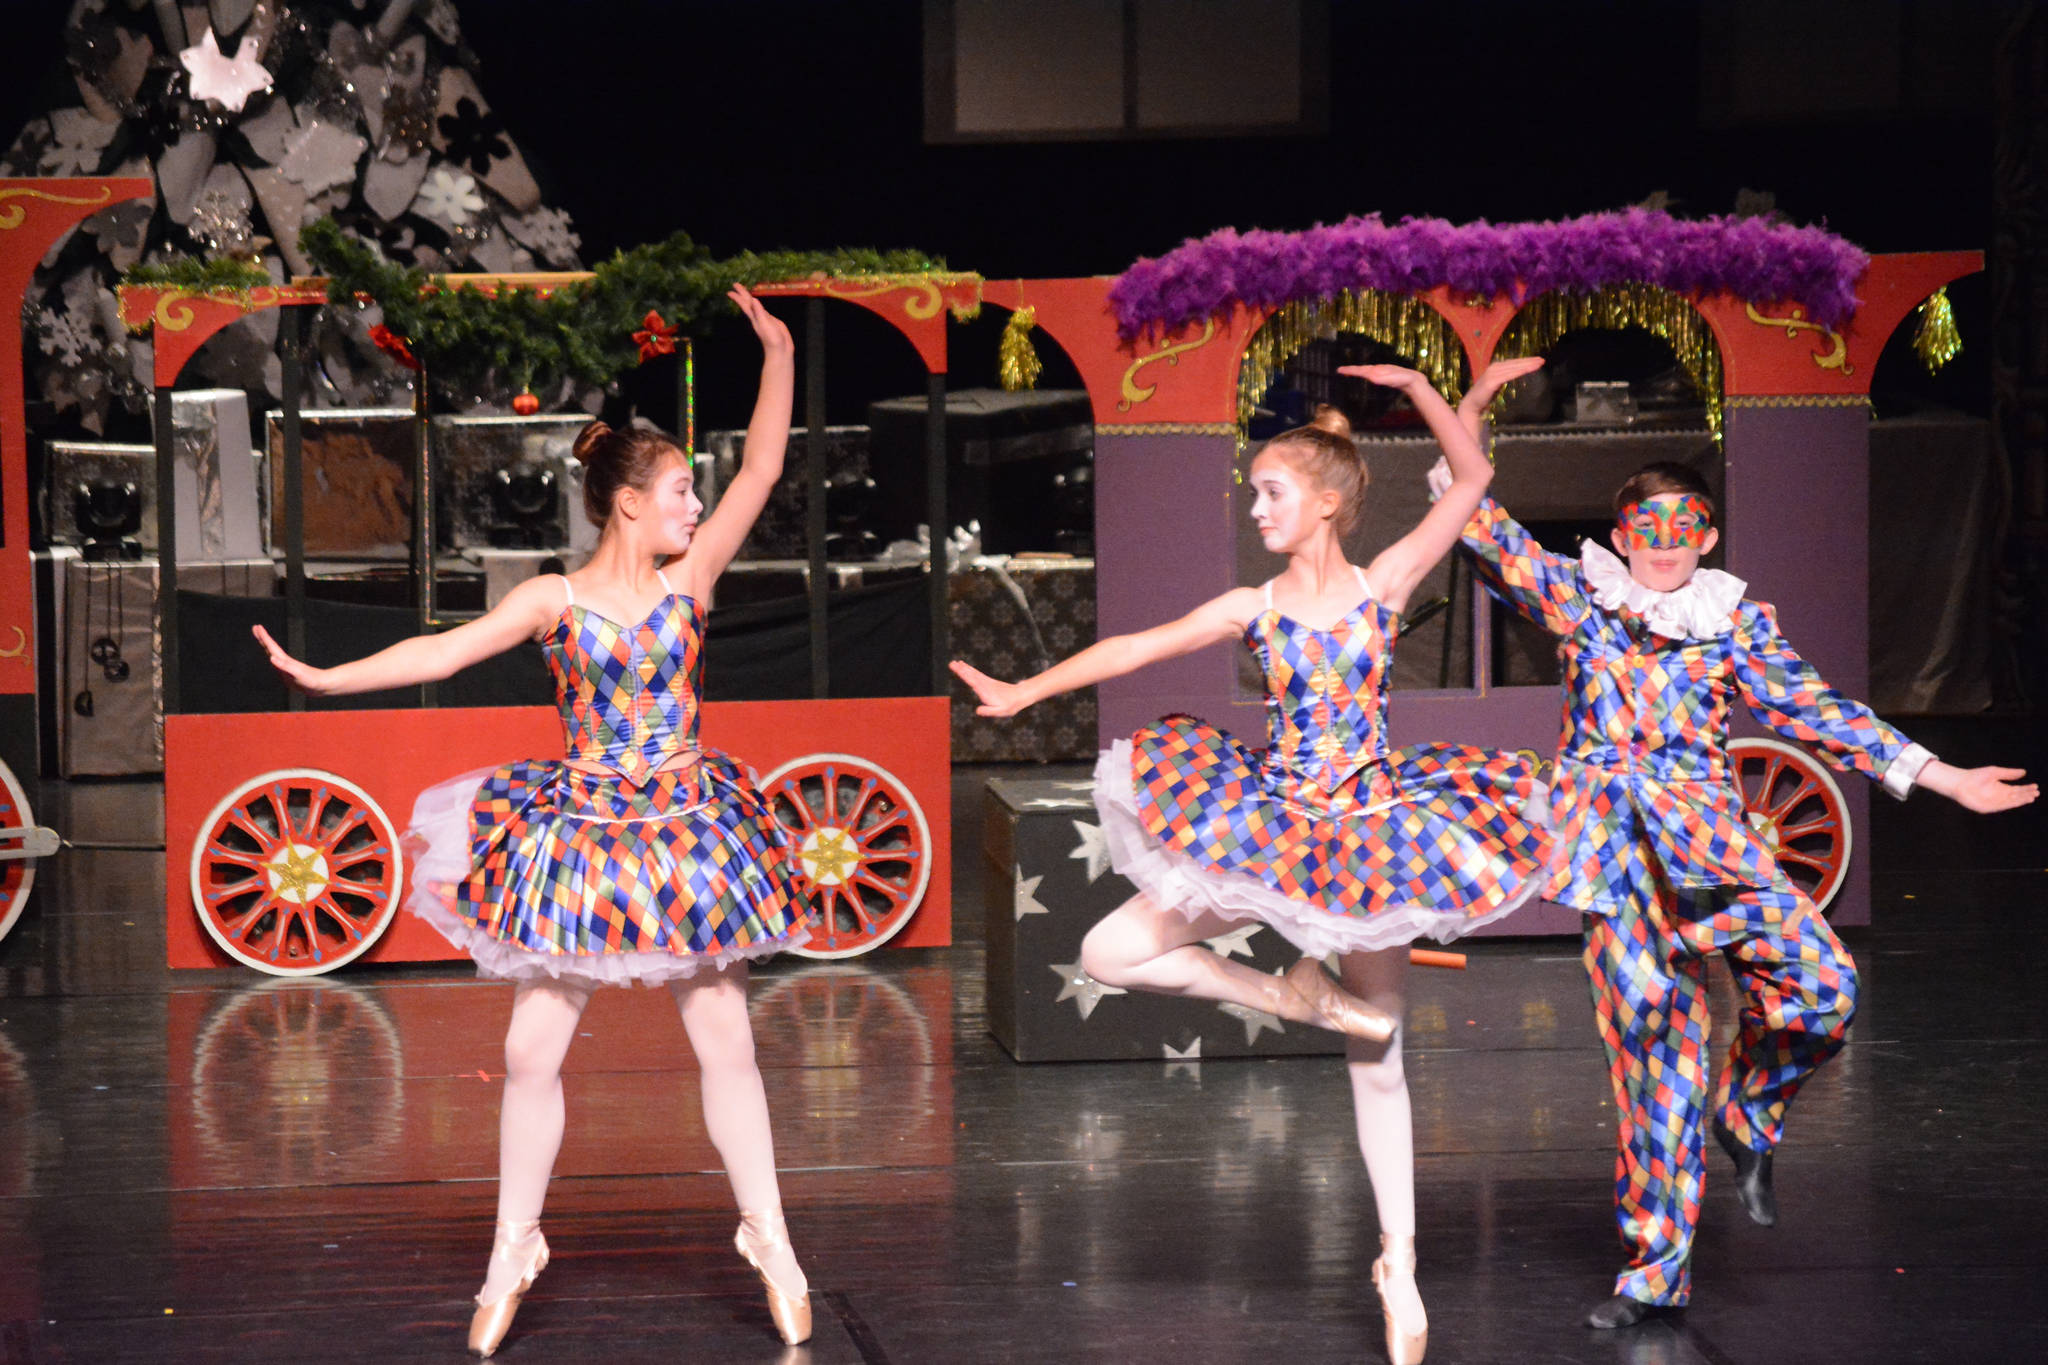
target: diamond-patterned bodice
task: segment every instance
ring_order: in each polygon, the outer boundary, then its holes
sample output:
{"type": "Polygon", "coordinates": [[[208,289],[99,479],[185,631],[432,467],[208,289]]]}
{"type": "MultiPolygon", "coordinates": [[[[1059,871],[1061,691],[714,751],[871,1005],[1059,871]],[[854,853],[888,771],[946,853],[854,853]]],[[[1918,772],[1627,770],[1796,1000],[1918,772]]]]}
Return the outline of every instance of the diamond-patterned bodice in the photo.
{"type": "Polygon", "coordinates": [[[1245,642],[1259,660],[1265,679],[1269,741],[1267,763],[1277,762],[1330,792],[1361,765],[1388,754],[1384,701],[1399,617],[1376,600],[1365,599],[1330,630],[1316,630],[1269,606],[1246,626],[1245,642]]]}
{"type": "Polygon", "coordinates": [[[553,679],[569,759],[601,762],[634,776],[656,766],[671,755],[697,746],[705,609],[691,597],[670,593],[638,625],[629,627],[577,604],[565,607],[543,649],[553,679]]]}

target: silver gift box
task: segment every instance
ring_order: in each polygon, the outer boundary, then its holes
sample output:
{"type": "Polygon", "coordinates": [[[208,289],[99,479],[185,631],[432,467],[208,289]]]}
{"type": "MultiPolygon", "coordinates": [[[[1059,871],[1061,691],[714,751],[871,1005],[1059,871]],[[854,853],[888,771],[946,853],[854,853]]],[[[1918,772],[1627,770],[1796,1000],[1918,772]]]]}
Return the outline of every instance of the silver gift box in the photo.
{"type": "Polygon", "coordinates": [[[1625,381],[1583,381],[1576,386],[1576,401],[1575,422],[1591,424],[1626,424],[1635,421],[1637,409],[1630,384],[1625,381]]]}
{"type": "Polygon", "coordinates": [[[134,485],[140,502],[140,525],[132,536],[146,552],[154,553],[157,544],[155,504],[156,480],[155,453],[153,446],[100,442],[50,441],[46,448],[47,478],[43,489],[44,525],[52,545],[82,546],[87,538],[77,523],[74,493],[79,486],[103,482],[134,485]]]}
{"type": "Polygon", "coordinates": [[[434,487],[435,544],[438,552],[492,549],[515,551],[584,551],[584,558],[597,544],[598,530],[583,514],[582,467],[573,454],[574,439],[591,419],[581,414],[439,416],[431,420],[434,487]]]}
{"type": "Polygon", "coordinates": [[[238,389],[184,390],[173,395],[173,480],[177,559],[180,563],[247,559],[264,556],[258,476],[253,457],[246,395],[238,389]]]}

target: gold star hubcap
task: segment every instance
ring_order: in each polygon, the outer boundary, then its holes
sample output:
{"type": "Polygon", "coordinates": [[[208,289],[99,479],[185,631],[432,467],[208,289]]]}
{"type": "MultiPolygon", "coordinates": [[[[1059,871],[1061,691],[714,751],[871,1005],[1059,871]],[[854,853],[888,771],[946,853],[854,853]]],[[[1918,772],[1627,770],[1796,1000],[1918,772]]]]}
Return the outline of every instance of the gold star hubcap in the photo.
{"type": "Polygon", "coordinates": [[[807,875],[815,884],[829,886],[838,885],[845,882],[859,862],[859,854],[844,830],[824,826],[806,837],[800,849],[800,857],[807,875]]]}
{"type": "Polygon", "coordinates": [[[331,880],[329,868],[324,857],[318,849],[302,844],[290,843],[285,845],[264,865],[269,888],[273,896],[302,905],[307,904],[322,894],[331,880]]]}

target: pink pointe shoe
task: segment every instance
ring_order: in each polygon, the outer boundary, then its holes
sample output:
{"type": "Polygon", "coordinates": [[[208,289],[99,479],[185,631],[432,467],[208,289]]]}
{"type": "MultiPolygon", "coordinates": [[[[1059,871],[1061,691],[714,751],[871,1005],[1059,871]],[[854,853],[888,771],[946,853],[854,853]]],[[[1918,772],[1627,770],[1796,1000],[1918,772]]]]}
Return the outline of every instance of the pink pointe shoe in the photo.
{"type": "Polygon", "coordinates": [[[1382,1254],[1373,1264],[1372,1277],[1381,1299],[1385,1325],[1386,1349],[1391,1365],[1422,1365],[1426,1352],[1428,1327],[1426,1315],[1419,1315],[1414,1322],[1402,1322],[1397,1315],[1395,1304],[1387,1289],[1388,1280],[1407,1277],[1412,1283],[1417,1261],[1413,1235],[1398,1237],[1382,1234],[1382,1254]]]}
{"type": "Polygon", "coordinates": [[[495,1239],[497,1244],[516,1244],[531,1236],[533,1240],[526,1267],[512,1289],[499,1299],[485,1304],[480,1294],[469,1332],[468,1344],[471,1351],[483,1357],[491,1357],[502,1342],[524,1297],[548,1262],[549,1252],[544,1238],[539,1234],[537,1221],[510,1223],[501,1221],[496,1224],[495,1239]]]}
{"type": "Polygon", "coordinates": [[[781,1340],[790,1347],[807,1341],[812,1333],[812,1315],[807,1293],[789,1293],[776,1283],[765,1268],[757,1251],[763,1254],[790,1250],[787,1229],[780,1208],[760,1213],[742,1212],[742,1221],[735,1235],[735,1249],[755,1271],[766,1290],[769,1312],[781,1340]]]}
{"type": "Polygon", "coordinates": [[[1383,1044],[1393,1036],[1399,1021],[1344,990],[1324,969],[1318,959],[1303,956],[1279,978],[1279,983],[1310,1010],[1312,1023],[1349,1036],[1383,1044]]]}

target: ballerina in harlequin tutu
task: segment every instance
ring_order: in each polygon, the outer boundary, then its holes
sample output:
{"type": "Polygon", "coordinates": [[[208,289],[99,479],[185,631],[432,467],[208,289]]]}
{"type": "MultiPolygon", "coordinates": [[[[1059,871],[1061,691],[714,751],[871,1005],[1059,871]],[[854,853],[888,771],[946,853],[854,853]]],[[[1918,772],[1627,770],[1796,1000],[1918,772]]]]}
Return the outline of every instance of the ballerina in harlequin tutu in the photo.
{"type": "Polygon", "coordinates": [[[1094,790],[1115,867],[1140,893],[1089,931],[1082,948],[1082,968],[1104,984],[1231,1002],[1345,1033],[1359,1138],[1379,1214],[1383,1251],[1372,1272],[1385,1306],[1389,1355],[1398,1363],[1422,1360],[1428,1323],[1415,1284],[1412,1132],[1399,1029],[1405,994],[1406,944],[1423,934],[1446,941],[1509,913],[1535,893],[1547,861],[1547,837],[1531,822],[1544,797],[1531,760],[1447,743],[1389,749],[1385,711],[1394,644],[1411,591],[1453,545],[1492,477],[1486,455],[1420,373],[1379,364],[1339,370],[1404,392],[1427,421],[1457,475],[1451,491],[1415,528],[1360,569],[1346,560],[1339,540],[1360,515],[1368,476],[1341,412],[1325,406],[1311,424],[1272,438],[1252,461],[1253,515],[1265,547],[1288,558],[1283,572],[1260,587],[1234,589],[1162,627],[1103,640],[1043,673],[1012,685],[956,661],[951,667],[980,697],[979,715],[1009,716],[1042,699],[1235,638],[1254,652],[1265,678],[1269,746],[1261,753],[1190,717],[1171,717],[1102,755],[1094,790]],[[1283,975],[1272,977],[1202,946],[1247,920],[1267,923],[1307,954],[1283,975]],[[1341,988],[1315,959],[1339,954],[1341,988]]]}
{"type": "Polygon", "coordinates": [[[764,347],[763,373],[739,471],[702,527],[689,462],[671,439],[651,429],[588,425],[574,446],[585,467],[585,512],[603,531],[590,563],[570,576],[543,576],[517,586],[484,618],[327,670],[290,658],[259,626],[255,633],[290,683],[314,695],[362,692],[434,681],[532,638],[543,644],[565,733],[566,761],[528,760],[450,780],[421,794],[405,839],[416,882],[406,904],[475,958],[481,975],[515,982],[502,1109],[497,1233],[468,1339],[472,1351],[492,1355],[549,1255],[537,1223],[565,1124],[560,1068],[590,995],[599,984],[668,984],[701,1067],[704,1116],[742,1211],[735,1247],[765,1282],[772,1319],[788,1344],[810,1336],[808,1293],[783,1221],[768,1112],[746,1009],[747,962],[808,939],[786,839],[744,768],[696,742],[709,590],[736,553],[781,473],[794,392],[791,334],[741,287],[731,293],[764,347]]]}

